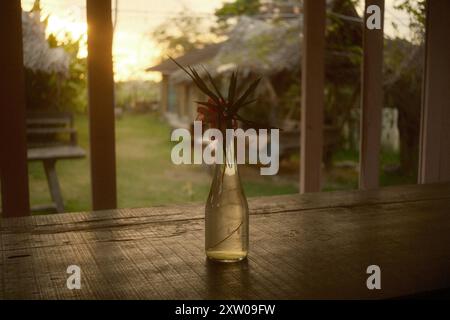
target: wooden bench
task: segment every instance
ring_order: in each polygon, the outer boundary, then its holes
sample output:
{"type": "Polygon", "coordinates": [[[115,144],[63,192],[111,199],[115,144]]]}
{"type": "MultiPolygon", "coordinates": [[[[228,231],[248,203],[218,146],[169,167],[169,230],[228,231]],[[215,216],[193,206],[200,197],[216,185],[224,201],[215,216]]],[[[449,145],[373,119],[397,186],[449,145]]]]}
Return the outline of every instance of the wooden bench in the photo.
{"type": "Polygon", "coordinates": [[[82,148],[77,145],[77,132],[73,125],[73,115],[70,113],[43,113],[31,113],[27,115],[27,130],[28,152],[27,156],[29,161],[42,161],[47,179],[49,189],[53,204],[33,207],[32,211],[39,211],[53,209],[60,213],[64,211],[64,204],[60,187],[55,167],[57,160],[70,159],[78,159],[86,157],[86,153],[82,148]]]}

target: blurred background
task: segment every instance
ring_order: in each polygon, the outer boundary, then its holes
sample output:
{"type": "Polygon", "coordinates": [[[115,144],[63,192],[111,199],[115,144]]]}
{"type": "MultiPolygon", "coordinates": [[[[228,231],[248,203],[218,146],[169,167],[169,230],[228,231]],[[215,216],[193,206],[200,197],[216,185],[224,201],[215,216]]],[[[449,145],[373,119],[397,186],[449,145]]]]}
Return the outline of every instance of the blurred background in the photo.
{"type": "MultiPolygon", "coordinates": [[[[195,86],[167,59],[168,55],[178,58],[182,64],[203,65],[221,82],[233,68],[239,68],[243,81],[262,74],[263,80],[256,93],[258,102],[246,110],[248,118],[266,122],[282,128],[280,172],[275,176],[261,176],[256,166],[242,166],[241,173],[246,196],[255,196],[297,193],[299,180],[300,106],[302,0],[112,0],[114,35],[113,53],[115,78],[117,179],[119,207],[138,207],[206,200],[211,180],[209,169],[199,165],[173,165],[170,156],[172,145],[170,135],[173,128],[184,127],[189,128],[196,115],[196,101],[202,98],[195,86]]],[[[30,127],[28,134],[29,143],[54,140],[67,132],[73,144],[85,151],[85,155],[56,161],[56,171],[64,200],[65,211],[85,211],[91,209],[87,88],[87,30],[85,0],[22,0],[23,16],[24,58],[27,106],[30,127]],[[68,119],[68,129],[60,132],[42,130],[42,123],[53,123],[60,118],[68,119]]],[[[424,27],[424,0],[386,0],[384,67],[384,97],[381,166],[381,185],[416,183],[419,139],[424,27]]],[[[360,84],[363,0],[329,0],[327,4],[325,122],[322,191],[357,188],[358,180],[360,84]]],[[[29,161],[31,206],[38,207],[51,201],[45,170],[40,161],[29,161]]]]}

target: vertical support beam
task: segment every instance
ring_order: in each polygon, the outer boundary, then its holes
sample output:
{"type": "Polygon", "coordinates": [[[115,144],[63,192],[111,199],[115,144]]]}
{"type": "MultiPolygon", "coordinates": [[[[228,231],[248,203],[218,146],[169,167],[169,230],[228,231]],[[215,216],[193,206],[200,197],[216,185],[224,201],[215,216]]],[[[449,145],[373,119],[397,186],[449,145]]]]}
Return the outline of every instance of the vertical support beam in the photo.
{"type": "Polygon", "coordinates": [[[0,102],[0,164],[3,217],[23,216],[30,214],[28,181],[26,136],[24,76],[23,63],[22,30],[22,15],[20,1],[0,1],[0,38],[2,42],[2,48],[0,52],[0,102]]]}
{"type": "Polygon", "coordinates": [[[178,113],[179,119],[183,119],[186,114],[186,107],[187,95],[186,84],[184,83],[180,83],[182,84],[178,84],[177,88],[178,88],[177,96],[178,102],[178,113]]]}
{"type": "Polygon", "coordinates": [[[169,84],[169,77],[167,74],[163,74],[160,86],[160,112],[163,115],[167,112],[168,108],[168,104],[169,84]]]}
{"type": "Polygon", "coordinates": [[[92,201],[94,210],[112,209],[117,207],[116,190],[115,131],[114,100],[114,87],[112,53],[113,28],[111,14],[111,0],[87,0],[88,44],[88,83],[90,127],[90,147],[91,167],[92,201]]]}
{"type": "Polygon", "coordinates": [[[450,41],[448,41],[448,33],[450,29],[450,21],[448,14],[450,11],[450,1],[434,0],[427,0],[425,58],[423,102],[422,106],[421,129],[420,162],[419,160],[419,183],[428,183],[450,181],[450,41]]]}
{"type": "Polygon", "coordinates": [[[365,5],[363,32],[363,51],[362,74],[362,98],[361,109],[360,168],[359,185],[360,189],[373,189],[379,187],[379,177],[381,133],[381,120],[383,101],[383,91],[382,87],[383,73],[383,45],[384,37],[383,33],[384,21],[384,0],[366,0],[365,5]],[[381,10],[381,29],[368,29],[366,24],[367,18],[373,14],[367,14],[367,8],[372,5],[377,5],[381,10]]]}
{"type": "Polygon", "coordinates": [[[324,101],[324,60],[325,38],[326,10],[326,0],[304,0],[304,19],[302,53],[302,88],[301,127],[300,181],[300,193],[313,192],[318,192],[321,188],[321,172],[323,145],[323,123],[324,101]]]}

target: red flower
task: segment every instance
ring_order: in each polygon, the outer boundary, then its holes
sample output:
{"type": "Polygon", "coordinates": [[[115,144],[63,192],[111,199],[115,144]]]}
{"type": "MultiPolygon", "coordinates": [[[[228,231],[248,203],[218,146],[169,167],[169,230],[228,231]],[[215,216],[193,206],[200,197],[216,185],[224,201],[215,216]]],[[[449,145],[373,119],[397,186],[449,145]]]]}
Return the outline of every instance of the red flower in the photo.
{"type": "Polygon", "coordinates": [[[217,127],[218,121],[218,113],[220,108],[212,99],[208,99],[208,103],[199,103],[199,105],[197,109],[198,114],[196,119],[206,123],[207,123],[212,127],[217,127]]]}

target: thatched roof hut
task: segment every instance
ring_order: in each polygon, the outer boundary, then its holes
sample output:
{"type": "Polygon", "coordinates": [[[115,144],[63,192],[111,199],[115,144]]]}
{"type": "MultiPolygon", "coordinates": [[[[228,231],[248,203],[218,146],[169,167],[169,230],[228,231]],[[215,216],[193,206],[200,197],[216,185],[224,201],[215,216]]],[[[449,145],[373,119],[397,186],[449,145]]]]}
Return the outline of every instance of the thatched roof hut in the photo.
{"type": "Polygon", "coordinates": [[[272,22],[264,20],[259,20],[244,16],[239,21],[235,28],[230,32],[229,40],[225,42],[217,55],[212,62],[216,72],[220,73],[227,70],[227,66],[234,64],[244,72],[252,71],[259,74],[270,75],[280,72],[287,69],[291,70],[299,66],[300,60],[299,58],[301,34],[300,30],[301,26],[301,18],[284,21],[272,22]]]}
{"type": "MultiPolygon", "coordinates": [[[[297,68],[300,63],[299,55],[300,49],[300,36],[301,18],[284,21],[274,22],[257,19],[246,16],[242,16],[239,20],[229,35],[228,40],[220,44],[215,45],[215,56],[208,56],[208,59],[196,59],[195,63],[183,63],[182,56],[179,62],[183,64],[189,64],[197,68],[200,73],[204,72],[200,66],[205,66],[213,76],[226,73],[229,71],[238,67],[243,74],[253,73],[271,76],[284,70],[291,70],[297,68]]],[[[171,75],[171,81],[175,83],[190,80],[183,71],[175,69],[171,75]]],[[[174,65],[172,61],[167,61],[151,69],[159,72],[158,68],[168,64],[174,65]]],[[[194,52],[186,54],[189,55],[196,54],[194,52]]]]}
{"type": "MultiPolygon", "coordinates": [[[[180,57],[176,60],[182,65],[197,65],[206,61],[208,61],[215,57],[218,53],[222,45],[222,43],[208,45],[202,48],[192,50],[180,57]]],[[[179,69],[173,61],[168,58],[159,64],[152,67],[147,68],[146,71],[159,72],[165,75],[171,74],[179,70],[179,69]]]]}
{"type": "Polygon", "coordinates": [[[70,59],[68,54],[61,48],[51,48],[46,40],[45,29],[45,23],[40,20],[40,15],[39,11],[32,11],[28,12],[22,11],[22,18],[23,49],[24,61],[24,66],[35,72],[39,71],[47,73],[57,73],[63,75],[67,75],[69,70],[69,65],[70,59]]]}
{"type": "MultiPolygon", "coordinates": [[[[227,40],[215,46],[216,55],[201,55],[210,50],[204,49],[191,51],[177,59],[180,64],[194,66],[201,76],[205,74],[204,68],[218,81],[219,85],[226,85],[226,81],[220,81],[226,78],[231,71],[238,69],[241,83],[245,83],[258,76],[262,76],[262,80],[255,94],[265,98],[260,100],[258,108],[267,110],[258,113],[268,115],[268,121],[272,121],[275,126],[277,121],[283,122],[290,118],[298,118],[300,91],[297,84],[293,79],[300,79],[299,74],[301,67],[303,15],[300,8],[299,12],[286,16],[263,17],[255,16],[240,16],[228,35],[227,40]],[[289,92],[296,92],[295,96],[289,92]]],[[[349,48],[344,49],[333,44],[342,42],[347,47],[357,47],[361,40],[362,30],[361,26],[362,22],[352,3],[347,0],[327,0],[327,6],[328,18],[330,22],[339,21],[338,26],[352,31],[347,39],[340,39],[342,32],[327,32],[326,69],[328,79],[333,79],[337,83],[344,83],[355,84],[355,79],[359,79],[359,67],[355,67],[353,60],[355,56],[359,57],[359,52],[348,52],[349,48]],[[338,78],[335,74],[342,75],[343,79],[338,78]],[[345,24],[340,21],[345,18],[347,20],[345,24]]],[[[163,72],[164,78],[161,91],[162,101],[161,105],[174,105],[170,111],[185,110],[185,100],[192,100],[192,96],[187,89],[170,90],[170,87],[192,86],[192,80],[169,59],[160,64],[147,70],[163,72]],[[165,103],[171,96],[173,103],[165,103]]],[[[168,110],[163,106],[161,110],[168,110]]]]}
{"type": "MultiPolygon", "coordinates": [[[[205,66],[214,77],[237,68],[244,74],[253,73],[270,77],[284,71],[299,70],[301,61],[301,40],[303,20],[303,14],[293,14],[285,18],[263,19],[257,17],[245,16],[239,16],[237,22],[228,35],[228,39],[217,46],[217,53],[212,57],[201,58],[202,49],[187,53],[186,56],[197,56],[193,64],[183,60],[185,56],[178,58],[181,64],[196,67],[205,66]]],[[[346,1],[336,0],[327,0],[327,6],[331,14],[335,11],[343,13],[357,20],[359,18],[353,6],[345,7],[346,1]]],[[[171,73],[171,82],[176,83],[190,80],[182,71],[174,69],[171,73]]],[[[161,71],[156,68],[166,65],[175,65],[169,60],[147,70],[152,71],[161,71]]],[[[199,73],[204,72],[199,67],[199,73]]]]}

